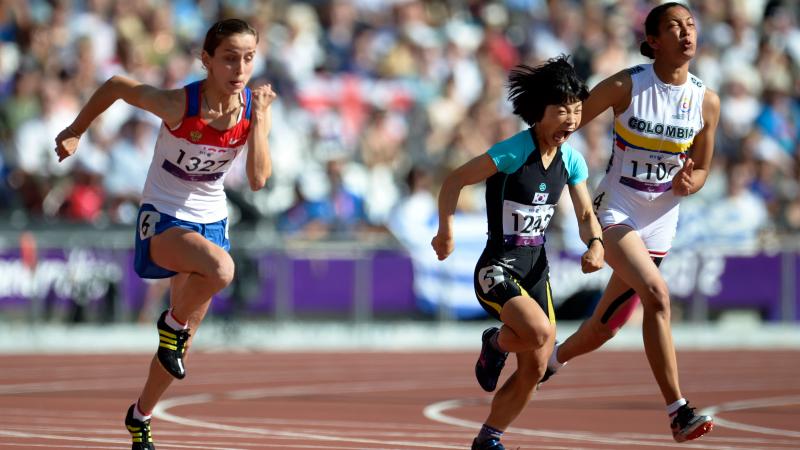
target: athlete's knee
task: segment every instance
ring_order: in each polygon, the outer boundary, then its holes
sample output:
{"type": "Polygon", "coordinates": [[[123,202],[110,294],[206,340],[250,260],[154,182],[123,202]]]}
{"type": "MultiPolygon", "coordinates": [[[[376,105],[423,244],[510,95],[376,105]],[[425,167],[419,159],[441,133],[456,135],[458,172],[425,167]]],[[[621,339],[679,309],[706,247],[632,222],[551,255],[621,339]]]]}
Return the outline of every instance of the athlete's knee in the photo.
{"type": "Polygon", "coordinates": [[[547,345],[554,339],[555,332],[552,326],[548,323],[537,323],[531,324],[522,332],[520,337],[529,344],[531,350],[539,349],[547,345]]]}
{"type": "Polygon", "coordinates": [[[218,290],[220,290],[226,287],[233,281],[235,269],[234,263],[231,257],[226,253],[222,253],[221,255],[214,258],[211,265],[208,270],[206,277],[211,284],[218,290]]]}
{"type": "Polygon", "coordinates": [[[555,338],[555,329],[548,323],[543,325],[539,327],[537,331],[537,335],[535,341],[535,348],[541,348],[551,344],[555,338]]]}
{"type": "Polygon", "coordinates": [[[645,312],[649,312],[657,314],[669,314],[670,308],[670,300],[668,287],[663,280],[660,279],[647,284],[647,289],[644,296],[640,294],[645,312]]]}

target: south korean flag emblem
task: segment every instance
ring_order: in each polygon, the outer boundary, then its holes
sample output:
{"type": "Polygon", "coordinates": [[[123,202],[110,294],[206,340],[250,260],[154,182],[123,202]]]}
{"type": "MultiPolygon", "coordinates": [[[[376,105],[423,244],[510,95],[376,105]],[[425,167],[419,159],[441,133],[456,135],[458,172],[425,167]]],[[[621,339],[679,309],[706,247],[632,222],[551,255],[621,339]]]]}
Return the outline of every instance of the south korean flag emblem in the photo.
{"type": "Polygon", "coordinates": [[[549,193],[535,193],[533,199],[533,204],[542,205],[540,204],[545,204],[548,198],[549,193]]]}

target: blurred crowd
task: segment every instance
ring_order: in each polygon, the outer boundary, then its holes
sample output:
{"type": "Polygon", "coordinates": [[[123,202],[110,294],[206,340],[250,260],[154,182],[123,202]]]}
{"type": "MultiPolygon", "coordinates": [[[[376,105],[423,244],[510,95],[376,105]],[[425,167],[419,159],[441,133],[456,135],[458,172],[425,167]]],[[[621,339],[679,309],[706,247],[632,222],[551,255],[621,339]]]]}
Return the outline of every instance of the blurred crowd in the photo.
{"type": "MultiPolygon", "coordinates": [[[[33,223],[78,222],[101,226],[133,223],[160,121],[117,101],[83,137],[77,155],[59,164],[53,151],[55,134],[69,124],[91,93],[113,74],[123,74],[162,88],[176,88],[204,76],[198,57],[207,26],[222,17],[241,17],[255,26],[261,36],[253,84],[271,82],[279,97],[274,105],[271,143],[274,171],[265,190],[250,192],[241,164],[230,173],[227,182],[232,222],[272,227],[288,235],[310,239],[384,232],[398,222],[431,219],[439,183],[445,173],[521,129],[522,124],[511,112],[505,85],[508,70],[520,63],[532,65],[566,52],[590,86],[625,67],[650,62],[638,53],[645,15],[658,2],[641,0],[449,0],[313,0],[304,2],[243,0],[0,0],[0,217],[17,228],[33,223]]],[[[676,245],[717,245],[754,249],[767,239],[800,232],[800,102],[800,33],[797,2],[769,0],[706,0],[689,3],[698,20],[699,46],[691,70],[721,95],[722,111],[712,172],[704,190],[684,202],[676,245]]],[[[606,112],[570,140],[586,157],[591,175],[590,188],[601,178],[611,151],[611,114],[606,112]]],[[[483,215],[482,188],[478,185],[463,192],[459,210],[483,215]]],[[[555,226],[553,236],[568,231],[574,241],[573,227],[564,223],[555,226]]]]}

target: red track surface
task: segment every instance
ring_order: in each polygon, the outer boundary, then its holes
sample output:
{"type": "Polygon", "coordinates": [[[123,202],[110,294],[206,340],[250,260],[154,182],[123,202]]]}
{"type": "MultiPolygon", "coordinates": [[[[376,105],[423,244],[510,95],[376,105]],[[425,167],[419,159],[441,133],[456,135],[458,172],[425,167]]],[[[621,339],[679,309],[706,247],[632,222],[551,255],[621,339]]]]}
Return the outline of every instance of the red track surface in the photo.
{"type": "MultiPolygon", "coordinates": [[[[158,449],[466,449],[488,411],[490,396],[479,389],[472,375],[475,353],[195,353],[188,367],[189,378],[172,386],[153,421],[153,432],[158,449]]],[[[779,351],[691,352],[679,352],[683,393],[700,408],[718,407],[717,425],[710,434],[687,445],[672,442],[662,403],[642,352],[597,352],[575,360],[545,385],[503,440],[509,449],[646,449],[676,447],[715,449],[800,449],[800,352],[779,351]]],[[[126,408],[137,396],[151,356],[147,355],[30,356],[0,356],[0,449],[125,449],[131,446],[122,421],[126,408]]],[[[503,376],[511,374],[514,364],[510,363],[503,376]]]]}

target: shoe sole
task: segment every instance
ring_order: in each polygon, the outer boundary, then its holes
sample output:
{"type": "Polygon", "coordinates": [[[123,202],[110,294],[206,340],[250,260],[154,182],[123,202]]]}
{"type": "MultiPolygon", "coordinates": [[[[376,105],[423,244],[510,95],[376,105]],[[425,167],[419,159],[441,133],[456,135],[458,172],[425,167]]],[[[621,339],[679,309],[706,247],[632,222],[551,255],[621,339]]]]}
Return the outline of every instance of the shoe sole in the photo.
{"type": "Polygon", "coordinates": [[[675,440],[680,443],[696,439],[706,434],[712,430],[714,425],[713,421],[707,421],[699,426],[688,435],[679,441],[678,436],[675,436],[675,440]]]}

